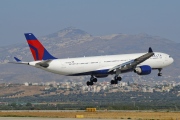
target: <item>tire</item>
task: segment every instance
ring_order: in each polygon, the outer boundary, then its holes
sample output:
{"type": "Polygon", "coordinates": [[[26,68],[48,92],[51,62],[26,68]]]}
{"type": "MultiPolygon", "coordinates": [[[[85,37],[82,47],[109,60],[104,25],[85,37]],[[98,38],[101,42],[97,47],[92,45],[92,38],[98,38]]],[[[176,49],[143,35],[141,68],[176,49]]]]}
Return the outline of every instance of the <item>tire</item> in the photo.
{"type": "Polygon", "coordinates": [[[117,80],[120,81],[123,79],[121,77],[117,77],[117,80]]]}
{"type": "Polygon", "coordinates": [[[92,80],[90,83],[91,87],[93,84],[92,80]]]}
{"type": "Polygon", "coordinates": [[[87,84],[88,87],[90,84],[90,82],[88,80],[86,84],[87,84]]]}
{"type": "Polygon", "coordinates": [[[95,78],[94,77],[93,82],[97,82],[97,78],[95,78]]]}
{"type": "Polygon", "coordinates": [[[115,84],[115,81],[113,80],[111,80],[111,84],[115,84]]]}
{"type": "Polygon", "coordinates": [[[118,84],[118,80],[114,80],[114,84],[118,84]]]}
{"type": "Polygon", "coordinates": [[[158,73],[158,76],[162,76],[162,73],[158,73]]]}

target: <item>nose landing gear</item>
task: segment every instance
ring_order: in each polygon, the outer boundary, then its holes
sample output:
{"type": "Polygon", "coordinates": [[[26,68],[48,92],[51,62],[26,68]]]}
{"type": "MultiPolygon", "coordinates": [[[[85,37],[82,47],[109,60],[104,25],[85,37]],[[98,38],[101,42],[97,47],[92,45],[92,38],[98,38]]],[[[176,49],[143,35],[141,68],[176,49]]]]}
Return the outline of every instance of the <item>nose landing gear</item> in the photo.
{"type": "Polygon", "coordinates": [[[163,69],[161,68],[157,70],[159,71],[158,76],[162,76],[161,70],[163,69]]]}

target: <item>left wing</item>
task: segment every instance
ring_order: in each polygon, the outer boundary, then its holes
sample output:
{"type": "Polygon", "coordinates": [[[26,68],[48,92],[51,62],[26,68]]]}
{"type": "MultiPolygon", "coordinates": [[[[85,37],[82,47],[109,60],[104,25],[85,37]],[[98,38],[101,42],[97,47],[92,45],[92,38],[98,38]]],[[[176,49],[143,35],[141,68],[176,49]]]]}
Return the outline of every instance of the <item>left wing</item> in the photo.
{"type": "Polygon", "coordinates": [[[43,61],[36,63],[35,66],[40,68],[41,67],[45,68],[49,67],[49,63],[53,60],[43,60],[43,61]]]}
{"type": "Polygon", "coordinates": [[[134,69],[137,65],[143,62],[148,59],[155,54],[153,52],[150,46],[148,53],[145,54],[137,58],[124,63],[116,66],[108,70],[110,71],[107,72],[116,71],[117,72],[118,70],[118,72],[130,70],[134,69]]]}

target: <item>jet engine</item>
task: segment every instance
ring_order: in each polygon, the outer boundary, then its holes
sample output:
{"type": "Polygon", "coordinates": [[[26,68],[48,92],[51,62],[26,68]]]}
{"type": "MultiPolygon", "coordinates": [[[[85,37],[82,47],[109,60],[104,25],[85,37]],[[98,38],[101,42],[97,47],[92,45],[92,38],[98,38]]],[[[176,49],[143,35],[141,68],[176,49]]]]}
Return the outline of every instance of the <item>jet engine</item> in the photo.
{"type": "Polygon", "coordinates": [[[145,66],[139,66],[134,69],[134,72],[138,74],[139,75],[147,75],[151,73],[151,67],[147,65],[143,65],[145,66]]]}

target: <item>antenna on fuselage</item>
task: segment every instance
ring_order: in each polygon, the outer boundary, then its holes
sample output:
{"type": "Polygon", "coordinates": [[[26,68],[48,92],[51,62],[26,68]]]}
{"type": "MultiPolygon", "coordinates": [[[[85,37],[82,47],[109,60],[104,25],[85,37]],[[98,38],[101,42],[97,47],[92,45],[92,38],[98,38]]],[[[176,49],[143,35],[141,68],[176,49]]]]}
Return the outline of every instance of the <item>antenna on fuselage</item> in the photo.
{"type": "Polygon", "coordinates": [[[149,47],[149,49],[148,53],[152,53],[153,51],[151,47],[149,47]]]}

